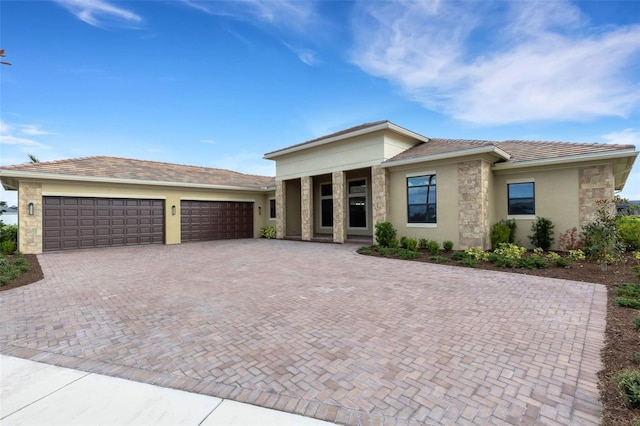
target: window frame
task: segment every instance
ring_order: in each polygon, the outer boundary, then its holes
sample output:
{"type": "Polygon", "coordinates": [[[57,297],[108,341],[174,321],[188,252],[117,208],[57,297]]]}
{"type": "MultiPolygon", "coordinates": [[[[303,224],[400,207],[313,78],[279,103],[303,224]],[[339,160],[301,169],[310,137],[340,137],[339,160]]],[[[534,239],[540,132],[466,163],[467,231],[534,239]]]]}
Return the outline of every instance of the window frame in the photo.
{"type": "Polygon", "coordinates": [[[369,214],[368,210],[369,200],[368,194],[369,190],[369,182],[368,178],[363,176],[364,177],[357,177],[347,180],[346,190],[347,194],[346,206],[347,210],[347,229],[356,231],[359,230],[364,231],[369,230],[369,214]],[[365,227],[355,227],[351,225],[351,214],[350,210],[352,198],[364,198],[364,211],[365,227]],[[364,181],[364,193],[357,193],[351,194],[349,183],[357,181],[364,181]]]}
{"type": "Polygon", "coordinates": [[[435,170],[426,171],[406,174],[405,177],[406,193],[405,191],[406,199],[406,226],[409,227],[436,228],[438,221],[438,197],[437,182],[438,178],[435,170]],[[416,205],[425,205],[428,210],[429,205],[434,205],[435,211],[435,221],[431,222],[411,222],[409,217],[410,207],[416,205]],[[410,188],[415,188],[417,187],[426,187],[427,190],[425,203],[415,204],[417,203],[410,204],[409,193],[410,188]],[[421,177],[427,177],[429,182],[427,185],[409,186],[409,180],[412,178],[419,178],[421,177]],[[435,202],[429,202],[430,187],[434,187],[435,202]],[[431,184],[431,178],[435,178],[436,184],[431,184]]]}
{"type": "Polygon", "coordinates": [[[323,211],[322,206],[324,200],[330,200],[333,205],[333,182],[320,182],[319,185],[319,213],[320,211],[319,218],[319,225],[321,229],[333,229],[333,206],[332,205],[331,223],[330,226],[323,225],[323,211]],[[322,188],[327,185],[331,188],[331,195],[322,195],[323,193],[322,188]]]}
{"type": "Polygon", "coordinates": [[[271,197],[268,201],[269,201],[269,220],[276,220],[277,212],[276,204],[276,200],[275,197],[271,197]],[[271,205],[273,201],[273,209],[271,205]],[[273,212],[273,216],[272,214],[273,212]]]}
{"type": "Polygon", "coordinates": [[[506,185],[506,199],[507,219],[536,219],[536,190],[535,179],[531,178],[525,178],[521,179],[507,180],[506,185]],[[533,208],[533,213],[512,213],[510,209],[511,209],[511,200],[530,199],[528,198],[532,198],[533,208]],[[510,197],[510,185],[518,185],[520,184],[532,184],[532,197],[510,197]]]}

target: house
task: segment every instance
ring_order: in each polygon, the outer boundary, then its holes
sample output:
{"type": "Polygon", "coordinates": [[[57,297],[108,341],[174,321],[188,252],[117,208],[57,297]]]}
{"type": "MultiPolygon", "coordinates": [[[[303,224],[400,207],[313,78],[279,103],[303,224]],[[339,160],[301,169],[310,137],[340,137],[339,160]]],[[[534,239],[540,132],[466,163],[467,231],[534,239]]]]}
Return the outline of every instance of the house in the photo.
{"type": "Polygon", "coordinates": [[[306,240],[326,239],[340,244],[353,237],[372,238],[376,222],[391,221],[400,236],[454,241],[454,248],[490,247],[489,232],[493,223],[510,217],[517,221],[517,240],[526,245],[530,227],[536,216],[550,217],[557,232],[586,224],[593,219],[596,199],[613,198],[614,190],[622,190],[637,155],[634,145],[592,144],[558,142],[461,140],[428,138],[384,120],[358,126],[265,154],[264,159],[276,161],[276,178],[242,174],[226,170],[108,157],[95,157],[0,167],[0,179],[5,188],[19,191],[19,249],[26,253],[89,247],[157,243],[174,244],[188,241],[256,237],[261,226],[275,225],[278,237],[306,240]]]}

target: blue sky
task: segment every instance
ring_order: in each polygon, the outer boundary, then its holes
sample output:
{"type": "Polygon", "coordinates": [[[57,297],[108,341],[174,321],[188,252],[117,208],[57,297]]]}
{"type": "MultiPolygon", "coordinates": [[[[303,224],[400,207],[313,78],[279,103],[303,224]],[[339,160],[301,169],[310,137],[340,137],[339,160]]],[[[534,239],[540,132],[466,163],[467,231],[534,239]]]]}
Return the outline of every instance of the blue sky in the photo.
{"type": "MultiPolygon", "coordinates": [[[[385,119],[429,137],[501,140],[518,139],[635,144],[640,150],[640,1],[537,2],[515,1],[342,2],[338,1],[125,1],[102,0],[0,1],[0,44],[13,66],[0,66],[0,165],[23,163],[31,153],[42,161],[97,155],[108,155],[232,169],[257,174],[274,175],[274,163],[261,159],[264,153],[362,123],[385,119]]],[[[640,164],[638,160],[621,195],[640,200],[640,164]]],[[[1,192],[0,198],[15,203],[15,193],[1,192]]]]}

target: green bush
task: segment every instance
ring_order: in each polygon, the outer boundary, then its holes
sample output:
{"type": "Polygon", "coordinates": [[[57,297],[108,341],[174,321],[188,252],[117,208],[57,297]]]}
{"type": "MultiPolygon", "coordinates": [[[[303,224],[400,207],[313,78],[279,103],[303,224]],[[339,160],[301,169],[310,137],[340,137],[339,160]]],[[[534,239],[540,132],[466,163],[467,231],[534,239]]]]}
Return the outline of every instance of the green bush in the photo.
{"type": "Polygon", "coordinates": [[[468,258],[469,256],[477,261],[482,260],[487,260],[489,255],[489,253],[485,252],[483,249],[475,247],[471,247],[468,249],[464,251],[468,258]]]}
{"type": "Polygon", "coordinates": [[[403,236],[400,240],[400,247],[407,250],[415,252],[419,251],[418,250],[418,245],[419,243],[417,239],[409,237],[405,237],[403,236]]]}
{"type": "Polygon", "coordinates": [[[624,370],[615,375],[613,378],[614,383],[618,386],[624,397],[628,405],[633,408],[640,408],[640,371],[636,370],[624,370]]]}
{"type": "Polygon", "coordinates": [[[264,227],[260,228],[259,233],[260,237],[263,238],[272,239],[276,238],[276,231],[275,227],[271,226],[266,226],[268,227],[264,227]]]}
{"type": "Polygon", "coordinates": [[[439,264],[446,263],[450,260],[448,258],[438,255],[431,257],[430,260],[434,261],[439,264]]]}
{"type": "Polygon", "coordinates": [[[460,260],[459,263],[462,265],[470,267],[474,267],[477,266],[478,262],[475,258],[467,256],[466,256],[460,260]]]}
{"type": "Polygon", "coordinates": [[[428,240],[424,238],[420,238],[418,244],[420,249],[427,249],[428,240]]]}
{"type": "Polygon", "coordinates": [[[491,243],[493,251],[501,244],[514,243],[516,224],[515,220],[511,219],[509,220],[502,220],[493,225],[490,235],[491,243]]]}
{"type": "Polygon", "coordinates": [[[585,241],[584,245],[585,253],[600,264],[603,271],[607,271],[607,265],[611,263],[617,263],[625,250],[625,246],[621,239],[616,225],[615,210],[615,202],[612,200],[596,200],[596,219],[592,222],[584,226],[583,231],[585,241]]]}
{"type": "Polygon", "coordinates": [[[29,269],[29,265],[22,254],[18,252],[14,255],[13,260],[10,260],[0,254],[0,285],[5,285],[29,269]]]}
{"type": "Polygon", "coordinates": [[[396,238],[397,234],[396,230],[390,222],[378,222],[375,226],[375,232],[376,240],[379,245],[383,247],[397,247],[398,243],[396,238]]]}
{"type": "Polygon", "coordinates": [[[445,252],[450,252],[453,248],[454,243],[453,242],[449,240],[445,240],[442,245],[445,252]]]}
{"type": "Polygon", "coordinates": [[[570,267],[571,263],[572,262],[568,259],[564,257],[553,258],[552,262],[554,266],[562,268],[566,268],[570,267]]]}
{"type": "Polygon", "coordinates": [[[521,259],[526,252],[527,252],[526,248],[518,246],[518,245],[510,243],[506,244],[502,242],[494,252],[496,255],[503,256],[507,258],[516,260],[521,259]]]}
{"type": "Polygon", "coordinates": [[[580,249],[575,249],[577,250],[570,250],[568,251],[569,259],[573,261],[581,261],[585,260],[586,257],[584,252],[580,249]]]}
{"type": "Polygon", "coordinates": [[[547,267],[547,263],[546,258],[535,255],[529,256],[531,257],[522,258],[518,260],[518,267],[525,268],[532,270],[539,269],[543,269],[547,267]]]}
{"type": "Polygon", "coordinates": [[[8,255],[13,254],[16,250],[16,243],[13,241],[9,240],[5,240],[0,243],[0,253],[3,255],[8,255]]]}
{"type": "Polygon", "coordinates": [[[396,249],[395,255],[399,258],[401,259],[410,260],[414,260],[420,257],[420,255],[418,252],[413,250],[405,249],[399,248],[401,249],[396,249]]]}
{"type": "Polygon", "coordinates": [[[487,260],[499,267],[512,268],[516,267],[516,259],[505,256],[494,252],[489,254],[487,260]]]}
{"type": "Polygon", "coordinates": [[[634,250],[640,250],[640,216],[619,216],[616,220],[616,224],[620,237],[620,238],[625,245],[627,250],[631,251],[634,250]]]}
{"type": "Polygon", "coordinates": [[[634,322],[634,326],[636,331],[640,331],[640,316],[636,317],[635,316],[634,322]]]}
{"type": "Polygon", "coordinates": [[[15,225],[4,225],[0,227],[0,253],[4,255],[12,254],[16,251],[17,247],[17,241],[18,227],[15,225]]]}
{"type": "Polygon", "coordinates": [[[369,255],[373,254],[373,249],[370,247],[366,247],[366,246],[364,247],[360,247],[362,248],[358,249],[358,253],[365,255],[369,255]]]}
{"type": "Polygon", "coordinates": [[[635,352],[634,355],[634,360],[635,362],[640,364],[640,352],[635,352]]]}
{"type": "Polygon", "coordinates": [[[615,285],[615,290],[617,295],[620,296],[632,298],[636,298],[640,299],[640,284],[632,283],[619,283],[615,285]]]}
{"type": "Polygon", "coordinates": [[[533,246],[541,248],[545,251],[549,250],[554,241],[553,234],[554,225],[550,219],[543,217],[537,217],[535,221],[533,222],[531,227],[532,235],[529,236],[529,239],[533,246]]]}
{"type": "Polygon", "coordinates": [[[457,251],[452,254],[451,257],[452,260],[459,261],[469,256],[463,251],[457,251]]]}
{"type": "Polygon", "coordinates": [[[438,242],[433,240],[429,240],[427,244],[427,250],[433,255],[437,255],[440,251],[440,246],[438,242]]]}
{"type": "Polygon", "coordinates": [[[633,299],[624,297],[620,297],[616,299],[616,301],[620,307],[626,307],[634,309],[640,309],[640,301],[633,299]]]}

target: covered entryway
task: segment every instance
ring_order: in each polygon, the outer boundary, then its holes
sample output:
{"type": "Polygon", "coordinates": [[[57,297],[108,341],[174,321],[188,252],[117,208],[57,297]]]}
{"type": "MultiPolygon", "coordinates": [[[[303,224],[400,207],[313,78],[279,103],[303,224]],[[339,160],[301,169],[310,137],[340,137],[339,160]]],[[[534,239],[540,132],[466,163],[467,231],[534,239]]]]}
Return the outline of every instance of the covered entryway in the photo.
{"type": "Polygon", "coordinates": [[[196,241],[204,241],[226,239],[253,238],[253,202],[208,201],[181,200],[181,242],[196,241]]]}
{"type": "Polygon", "coordinates": [[[43,251],[51,251],[75,249],[148,244],[164,244],[164,201],[156,199],[135,199],[46,196],[43,199],[43,251]]]}

